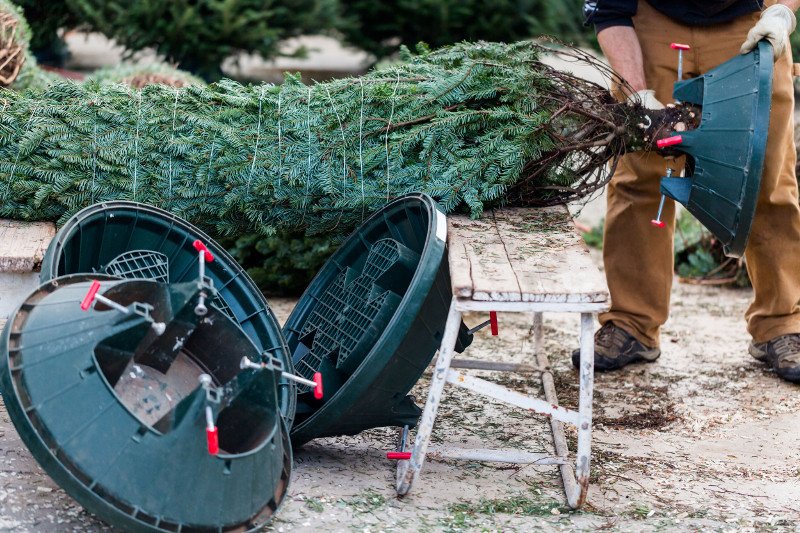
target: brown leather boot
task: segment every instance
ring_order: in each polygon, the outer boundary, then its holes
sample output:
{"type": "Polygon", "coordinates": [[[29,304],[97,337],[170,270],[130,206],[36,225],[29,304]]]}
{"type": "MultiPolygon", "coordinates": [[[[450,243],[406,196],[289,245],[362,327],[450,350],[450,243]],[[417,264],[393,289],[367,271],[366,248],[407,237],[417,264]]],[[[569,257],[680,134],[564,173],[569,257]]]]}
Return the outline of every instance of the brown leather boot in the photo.
{"type": "MultiPolygon", "coordinates": [[[[608,322],[595,333],[595,369],[599,371],[615,370],[635,362],[653,362],[661,355],[660,349],[647,347],[623,329],[615,326],[612,322],[608,322]]],[[[572,362],[575,367],[579,367],[580,359],[580,348],[572,352],[572,362]]]]}
{"type": "Polygon", "coordinates": [[[775,338],[764,343],[756,344],[751,342],[749,349],[749,353],[755,358],[770,365],[775,371],[777,375],[786,380],[792,382],[800,382],[800,334],[787,334],[775,338]]]}

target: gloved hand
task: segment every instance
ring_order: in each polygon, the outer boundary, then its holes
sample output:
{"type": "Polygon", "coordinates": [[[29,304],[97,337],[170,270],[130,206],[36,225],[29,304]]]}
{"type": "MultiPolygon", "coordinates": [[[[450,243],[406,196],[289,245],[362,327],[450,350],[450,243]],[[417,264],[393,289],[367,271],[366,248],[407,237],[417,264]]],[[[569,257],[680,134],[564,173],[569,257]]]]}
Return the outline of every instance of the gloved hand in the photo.
{"type": "Polygon", "coordinates": [[[789,34],[793,32],[796,26],[796,18],[794,13],[789,7],[782,4],[776,4],[769,7],[762,12],[759,20],[748,33],[747,37],[741,47],[741,54],[747,53],[756,47],[758,41],[765,38],[772,44],[774,52],[774,58],[776,59],[781,56],[789,41],[789,34]]]}
{"type": "Polygon", "coordinates": [[[646,90],[641,90],[628,96],[627,101],[630,103],[641,103],[642,106],[647,109],[656,110],[664,109],[665,107],[655,96],[655,91],[651,89],[644,89],[646,90]]]}

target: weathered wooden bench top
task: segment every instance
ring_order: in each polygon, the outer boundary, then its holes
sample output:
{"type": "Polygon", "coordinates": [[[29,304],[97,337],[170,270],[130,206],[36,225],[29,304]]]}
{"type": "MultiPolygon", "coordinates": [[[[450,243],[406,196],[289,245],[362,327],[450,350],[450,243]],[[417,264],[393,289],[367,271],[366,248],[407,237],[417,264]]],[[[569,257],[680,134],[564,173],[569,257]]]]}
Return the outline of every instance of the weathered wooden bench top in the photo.
{"type": "Polygon", "coordinates": [[[566,207],[557,206],[546,208],[504,208],[487,212],[479,221],[457,215],[448,217],[448,251],[453,294],[459,299],[478,301],[568,303],[601,303],[610,301],[606,280],[590,257],[588,249],[576,228],[566,207]]]}
{"type": "Polygon", "coordinates": [[[24,222],[0,219],[0,272],[30,272],[38,268],[42,260],[45,251],[55,234],[55,225],[49,222],[24,222]]]}

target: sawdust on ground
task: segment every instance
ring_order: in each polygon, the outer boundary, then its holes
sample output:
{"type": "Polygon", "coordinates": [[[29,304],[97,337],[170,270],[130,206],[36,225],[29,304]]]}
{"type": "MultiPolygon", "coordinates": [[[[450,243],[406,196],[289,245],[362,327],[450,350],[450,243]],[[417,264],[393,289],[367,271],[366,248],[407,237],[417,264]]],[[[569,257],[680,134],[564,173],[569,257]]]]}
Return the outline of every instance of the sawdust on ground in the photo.
{"type": "MultiPolygon", "coordinates": [[[[432,460],[426,463],[421,479],[406,498],[398,499],[394,492],[394,467],[383,455],[396,444],[397,429],[375,429],[354,437],[319,439],[296,451],[292,481],[286,501],[270,528],[276,531],[527,531],[536,530],[687,531],[800,531],[800,386],[784,383],[745,353],[748,337],[742,316],[751,295],[747,290],[675,285],[671,318],[663,332],[663,357],[655,364],[635,366],[623,372],[597,375],[592,480],[588,505],[579,513],[567,510],[556,468],[432,460]]],[[[92,517],[52,482],[24,448],[4,410],[0,407],[0,531],[62,532],[112,530],[92,517]]],[[[551,451],[550,434],[544,418],[485,400],[451,386],[446,390],[433,440],[487,448],[494,445],[539,451],[551,451]]],[[[556,372],[561,404],[574,405],[577,388],[576,375],[569,364],[569,353],[576,345],[578,321],[574,315],[546,315],[546,348],[556,372]]],[[[493,337],[482,331],[464,356],[530,363],[529,316],[501,314],[501,336],[493,337]]],[[[477,373],[523,392],[540,392],[539,376],[477,373]]],[[[275,300],[270,303],[283,321],[295,301],[275,300]]],[[[429,383],[426,375],[413,392],[422,403],[429,383]]],[[[466,319],[473,324],[483,320],[479,315],[466,319]]]]}

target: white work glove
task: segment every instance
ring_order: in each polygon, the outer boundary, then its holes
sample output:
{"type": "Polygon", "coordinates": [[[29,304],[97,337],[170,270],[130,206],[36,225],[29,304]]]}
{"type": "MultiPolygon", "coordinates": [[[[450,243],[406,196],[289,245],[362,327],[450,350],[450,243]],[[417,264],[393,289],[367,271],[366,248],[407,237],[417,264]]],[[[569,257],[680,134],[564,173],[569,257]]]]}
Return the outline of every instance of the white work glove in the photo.
{"type": "Polygon", "coordinates": [[[742,54],[747,53],[755,48],[759,40],[766,38],[772,45],[775,59],[781,56],[789,41],[789,36],[794,30],[796,26],[796,18],[794,13],[788,6],[781,4],[776,4],[769,7],[763,11],[758,22],[749,31],[746,39],[742,45],[740,50],[742,54]]]}
{"type": "Polygon", "coordinates": [[[640,103],[644,108],[654,110],[660,110],[666,108],[655,96],[655,91],[651,89],[644,89],[646,90],[641,90],[628,96],[627,101],[630,103],[640,103]]]}

